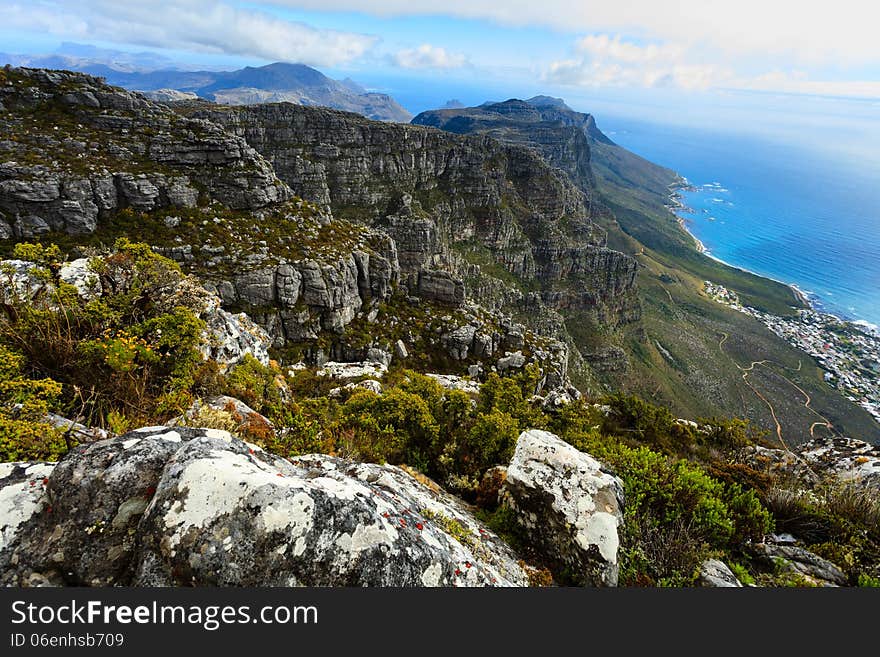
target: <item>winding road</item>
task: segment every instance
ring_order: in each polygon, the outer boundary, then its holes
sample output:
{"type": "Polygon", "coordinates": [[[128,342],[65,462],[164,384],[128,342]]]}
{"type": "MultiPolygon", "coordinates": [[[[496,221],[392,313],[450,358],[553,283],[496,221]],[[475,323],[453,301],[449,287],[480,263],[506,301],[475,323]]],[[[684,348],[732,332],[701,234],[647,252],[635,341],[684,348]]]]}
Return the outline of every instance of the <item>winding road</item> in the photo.
{"type": "MultiPolygon", "coordinates": [[[[752,384],[748,377],[751,372],[758,366],[764,367],[786,381],[804,397],[804,407],[811,413],[823,421],[812,422],[809,428],[810,437],[815,437],[815,430],[818,425],[824,427],[829,431],[833,431],[833,424],[825,417],[811,407],[812,400],[809,394],[786,376],[768,367],[767,363],[772,363],[783,369],[790,369],[775,361],[767,360],[753,361],[746,367],[741,366],[735,359],[724,351],[723,346],[729,336],[726,332],[721,331],[722,337],[719,342],[718,346],[721,353],[727,356],[742,373],[743,380],[756,396],[764,402],[768,408],[775,424],[777,437],[780,443],[786,451],[791,452],[782,435],[782,427],[778,419],[775,409],[768,399],[752,384]]],[[[796,372],[801,371],[802,363],[799,359],[797,370],[792,370],[796,372]]]]}

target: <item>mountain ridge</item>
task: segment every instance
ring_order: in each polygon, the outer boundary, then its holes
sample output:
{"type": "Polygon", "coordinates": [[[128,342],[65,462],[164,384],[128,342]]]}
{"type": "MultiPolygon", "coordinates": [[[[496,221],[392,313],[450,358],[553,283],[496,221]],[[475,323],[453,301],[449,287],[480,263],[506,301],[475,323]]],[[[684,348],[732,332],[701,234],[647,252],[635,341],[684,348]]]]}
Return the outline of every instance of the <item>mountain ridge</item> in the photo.
{"type": "Polygon", "coordinates": [[[299,104],[324,106],[358,113],[376,120],[408,122],[412,115],[388,94],[369,91],[350,78],[339,81],[331,79],[313,67],[298,63],[277,62],[257,67],[249,66],[235,70],[186,70],[171,66],[171,61],[150,53],[134,54],[83,47],[43,56],[29,56],[0,53],[0,64],[75,71],[104,78],[109,84],[136,91],[150,92],[170,90],[193,93],[205,99],[228,104],[245,104],[267,102],[291,102],[299,104]]]}

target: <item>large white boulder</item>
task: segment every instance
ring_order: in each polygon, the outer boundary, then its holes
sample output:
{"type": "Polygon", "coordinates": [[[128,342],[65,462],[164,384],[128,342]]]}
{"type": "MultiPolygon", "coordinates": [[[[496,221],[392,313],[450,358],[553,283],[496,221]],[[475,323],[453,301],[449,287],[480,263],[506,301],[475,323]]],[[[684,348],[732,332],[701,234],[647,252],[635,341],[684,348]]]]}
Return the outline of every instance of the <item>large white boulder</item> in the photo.
{"type": "Polygon", "coordinates": [[[621,481],[607,471],[601,463],[588,454],[581,452],[551,433],[539,430],[527,430],[519,436],[501,493],[503,501],[516,512],[518,521],[528,535],[530,542],[539,547],[558,572],[567,572],[574,583],[598,586],[616,586],[618,578],[619,527],[623,524],[623,486],[621,481]]]}

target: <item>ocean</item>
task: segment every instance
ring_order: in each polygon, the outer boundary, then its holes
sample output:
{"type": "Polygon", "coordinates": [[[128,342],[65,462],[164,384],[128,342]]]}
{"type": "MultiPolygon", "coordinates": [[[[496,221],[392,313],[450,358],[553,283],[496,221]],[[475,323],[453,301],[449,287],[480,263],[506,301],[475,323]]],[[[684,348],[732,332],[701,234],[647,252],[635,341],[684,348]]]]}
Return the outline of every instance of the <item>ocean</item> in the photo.
{"type": "Polygon", "coordinates": [[[702,242],[710,255],[728,263],[798,287],[809,296],[817,308],[844,318],[880,326],[880,150],[880,120],[866,121],[856,130],[847,130],[842,122],[828,121],[821,131],[805,123],[802,132],[793,120],[793,128],[774,135],[771,128],[759,134],[681,125],[667,125],[611,116],[598,116],[599,125],[617,143],[686,177],[696,190],[683,193],[683,202],[693,211],[682,214],[688,229],[702,242]]]}

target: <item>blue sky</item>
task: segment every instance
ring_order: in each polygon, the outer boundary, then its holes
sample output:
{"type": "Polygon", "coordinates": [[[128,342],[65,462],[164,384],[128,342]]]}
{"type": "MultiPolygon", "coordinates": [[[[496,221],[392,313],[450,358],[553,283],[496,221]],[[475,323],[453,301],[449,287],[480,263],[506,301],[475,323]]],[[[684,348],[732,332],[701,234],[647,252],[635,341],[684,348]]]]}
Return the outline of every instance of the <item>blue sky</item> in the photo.
{"type": "Polygon", "coordinates": [[[470,105],[485,100],[548,93],[562,97],[578,108],[643,116],[661,115],[668,121],[716,120],[722,115],[735,125],[748,110],[760,107],[784,129],[789,108],[795,104],[808,123],[852,114],[869,121],[880,109],[880,41],[875,35],[880,12],[872,1],[835,0],[833,6],[808,0],[523,0],[287,0],[244,2],[233,0],[173,0],[130,3],[117,0],[0,0],[0,51],[37,54],[54,51],[63,40],[123,50],[160,52],[184,66],[230,68],[279,61],[305,62],[334,77],[349,76],[371,88],[390,92],[413,112],[435,106],[455,97],[470,105]]]}

